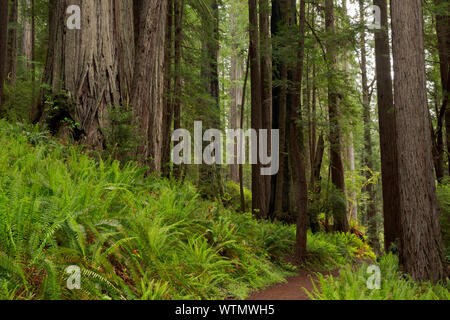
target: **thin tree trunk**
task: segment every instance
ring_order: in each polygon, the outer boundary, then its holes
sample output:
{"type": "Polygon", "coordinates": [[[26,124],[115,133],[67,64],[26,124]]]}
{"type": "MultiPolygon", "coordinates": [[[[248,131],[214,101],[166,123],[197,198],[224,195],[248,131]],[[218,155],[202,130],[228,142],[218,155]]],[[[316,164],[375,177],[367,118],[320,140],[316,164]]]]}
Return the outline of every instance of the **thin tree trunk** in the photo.
{"type": "MultiPolygon", "coordinates": [[[[270,130],[272,127],[272,55],[270,33],[270,11],[269,0],[259,0],[260,6],[260,35],[261,65],[260,63],[261,71],[261,95],[262,109],[261,113],[262,119],[262,129],[270,130]]],[[[271,175],[262,177],[264,189],[263,194],[264,206],[263,211],[265,216],[267,217],[270,205],[271,181],[271,175]]],[[[267,150],[271,150],[271,140],[269,136],[267,143],[268,145],[267,150]]]]}
{"type": "MultiPolygon", "coordinates": [[[[242,95],[241,107],[240,120],[240,127],[243,131],[244,127],[245,104],[245,102],[247,85],[248,81],[250,64],[249,58],[247,58],[246,66],[246,70],[242,95]]],[[[241,207],[241,211],[244,213],[246,210],[245,198],[244,191],[244,183],[243,168],[243,164],[239,164],[239,175],[240,191],[241,207]]]]}
{"type": "Polygon", "coordinates": [[[32,30],[30,10],[31,6],[31,0],[21,0],[21,5],[20,12],[21,10],[22,24],[21,22],[22,27],[21,54],[25,61],[24,64],[24,68],[29,71],[31,67],[30,61],[32,61],[32,30]]]}
{"type": "Polygon", "coordinates": [[[307,224],[308,189],[305,168],[305,160],[304,152],[303,129],[301,125],[301,88],[303,73],[304,51],[305,19],[305,0],[300,0],[299,32],[300,40],[298,46],[297,64],[295,78],[295,91],[293,97],[293,104],[291,111],[289,124],[290,138],[289,136],[290,150],[289,155],[291,159],[292,171],[292,178],[294,183],[295,201],[296,206],[294,208],[297,216],[296,231],[296,239],[295,256],[299,261],[303,261],[306,257],[307,224]]]}
{"type": "Polygon", "coordinates": [[[163,139],[162,146],[162,172],[165,177],[170,177],[171,165],[170,166],[171,156],[171,138],[173,118],[174,108],[173,108],[172,71],[174,49],[173,34],[173,27],[174,11],[173,0],[168,0],[167,11],[167,24],[165,46],[164,68],[165,76],[164,99],[163,129],[162,138],[163,139]]]}
{"type": "MultiPolygon", "coordinates": [[[[175,26],[174,25],[175,33],[175,62],[174,60],[175,65],[174,70],[175,70],[174,89],[174,96],[173,100],[174,106],[173,105],[174,111],[174,130],[181,129],[181,113],[182,77],[181,73],[182,53],[182,39],[183,35],[182,32],[182,28],[184,8],[184,0],[174,0],[174,12],[175,16],[174,20],[175,26]]],[[[175,178],[180,179],[182,175],[182,167],[174,165],[173,174],[175,178]]]]}
{"type": "MultiPolygon", "coordinates": [[[[361,34],[361,64],[362,84],[363,106],[364,136],[364,151],[363,164],[367,167],[366,176],[367,180],[371,179],[374,171],[372,143],[371,124],[371,115],[370,96],[367,72],[367,62],[366,57],[367,53],[366,46],[366,39],[365,30],[363,30],[361,34]]],[[[368,230],[369,242],[375,252],[379,252],[380,248],[378,234],[378,229],[376,217],[376,204],[374,184],[372,183],[368,183],[365,188],[368,195],[368,202],[366,208],[366,213],[368,221],[368,230]]],[[[364,14],[364,0],[359,0],[360,12],[360,22],[364,25],[365,21],[364,14]]]]}
{"type": "MultiPolygon", "coordinates": [[[[329,34],[329,39],[326,43],[327,47],[328,74],[328,100],[329,110],[330,132],[330,156],[331,176],[332,182],[336,188],[342,192],[342,196],[345,196],[345,185],[344,168],[342,159],[341,140],[341,131],[339,121],[338,89],[335,81],[336,65],[336,53],[334,40],[330,40],[335,32],[334,4],[332,0],[325,0],[325,17],[326,29],[329,34]]],[[[345,210],[334,211],[334,226],[336,231],[346,232],[349,231],[349,225],[345,210]]],[[[345,198],[343,203],[346,203],[345,198]]]]}
{"type": "Polygon", "coordinates": [[[8,4],[9,4],[8,0],[0,0],[0,118],[3,111],[3,89],[6,73],[7,48],[7,37],[8,15],[8,4]]]}
{"type": "Polygon", "coordinates": [[[397,146],[399,162],[400,218],[402,227],[400,252],[404,268],[416,281],[442,279],[444,274],[441,234],[437,206],[436,192],[431,147],[432,142],[429,128],[428,107],[427,103],[423,27],[422,4],[421,0],[411,0],[407,2],[391,1],[392,34],[395,80],[394,79],[397,134],[397,146]]]}
{"type": "MultiPolygon", "coordinates": [[[[250,59],[251,81],[251,128],[259,131],[262,127],[261,75],[260,53],[258,25],[258,9],[257,0],[249,0],[249,15],[250,59]]],[[[265,190],[264,181],[260,171],[261,166],[257,163],[252,165],[252,210],[255,215],[260,218],[264,217],[266,213],[264,212],[265,204],[265,199],[264,194],[265,190]]]]}
{"type": "Polygon", "coordinates": [[[396,142],[397,138],[395,118],[396,109],[394,109],[393,92],[391,72],[391,59],[389,42],[388,23],[388,15],[387,0],[375,0],[373,5],[377,5],[381,10],[381,29],[375,32],[375,45],[376,67],[378,106],[380,138],[383,204],[384,226],[384,241],[386,253],[390,249],[391,245],[399,241],[400,235],[400,221],[399,214],[400,210],[399,205],[398,164],[396,142]]]}
{"type": "Polygon", "coordinates": [[[8,83],[15,84],[16,80],[17,69],[18,49],[18,31],[17,27],[18,23],[18,0],[12,2],[10,9],[9,18],[8,41],[7,69],[8,83]]]}

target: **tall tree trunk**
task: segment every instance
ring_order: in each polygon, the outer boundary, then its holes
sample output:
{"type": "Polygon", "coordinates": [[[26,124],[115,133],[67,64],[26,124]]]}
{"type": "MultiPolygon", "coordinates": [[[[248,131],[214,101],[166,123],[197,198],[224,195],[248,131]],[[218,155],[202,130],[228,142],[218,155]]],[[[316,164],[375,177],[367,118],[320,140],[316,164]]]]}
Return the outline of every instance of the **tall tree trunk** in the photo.
{"type": "Polygon", "coordinates": [[[397,146],[399,163],[400,219],[402,227],[400,252],[404,269],[416,280],[437,280],[444,277],[442,244],[439,219],[437,210],[436,189],[433,169],[426,89],[422,4],[421,0],[411,0],[407,2],[392,1],[391,7],[394,68],[395,76],[394,80],[397,134],[397,146]]]}
{"type": "Polygon", "coordinates": [[[303,73],[304,51],[305,19],[305,0],[300,0],[299,31],[300,40],[298,46],[297,64],[294,82],[293,106],[291,108],[289,124],[289,138],[290,150],[289,154],[290,158],[292,177],[294,184],[295,213],[297,217],[296,232],[296,238],[295,257],[302,262],[306,257],[307,222],[308,189],[305,168],[305,160],[304,152],[303,127],[301,124],[301,88],[303,73]]]}
{"type": "Polygon", "coordinates": [[[11,4],[9,15],[8,43],[7,68],[8,82],[12,84],[16,82],[17,67],[18,51],[18,31],[17,27],[18,23],[18,0],[14,0],[11,4]]]}
{"type": "Polygon", "coordinates": [[[21,48],[21,54],[25,61],[24,64],[24,68],[29,71],[31,67],[30,61],[32,61],[32,30],[30,10],[31,6],[31,0],[20,0],[21,22],[22,29],[21,48]]]}
{"type": "MultiPolygon", "coordinates": [[[[261,95],[262,109],[261,114],[262,118],[261,123],[263,129],[271,130],[272,126],[272,52],[270,34],[270,9],[269,0],[259,0],[260,6],[260,18],[259,22],[260,26],[260,39],[261,61],[260,65],[261,69],[261,95]]],[[[263,193],[264,203],[263,211],[265,216],[267,216],[270,206],[271,180],[271,175],[262,177],[264,189],[263,193]]],[[[267,141],[268,145],[267,150],[271,150],[271,140],[269,137],[267,141]]]]}
{"type": "MultiPolygon", "coordinates": [[[[251,83],[251,128],[259,131],[262,127],[262,103],[261,99],[262,95],[261,90],[261,73],[259,37],[258,20],[258,9],[257,0],[249,0],[249,26],[250,48],[249,47],[250,57],[251,83]]],[[[266,203],[264,194],[265,190],[264,181],[260,171],[261,165],[258,163],[252,165],[252,211],[256,216],[261,218],[265,216],[264,208],[266,203]]]]}
{"type": "Polygon", "coordinates": [[[60,120],[68,118],[79,124],[78,129],[82,143],[98,149],[103,148],[105,140],[103,129],[109,126],[109,106],[128,105],[129,90],[131,86],[131,80],[133,60],[133,26],[132,5],[131,0],[115,1],[102,1],[80,0],[76,2],[81,8],[81,30],[69,30],[66,26],[66,8],[75,1],[61,0],[50,0],[50,33],[47,60],[43,77],[43,81],[51,87],[51,91],[45,93],[51,95],[56,99],[67,100],[61,103],[58,111],[46,107],[42,98],[33,120],[41,119],[49,123],[52,131],[56,134],[63,125],[60,120]]]}
{"type": "Polygon", "coordinates": [[[173,92],[172,88],[173,78],[172,70],[174,49],[173,32],[173,27],[174,11],[173,0],[168,0],[167,11],[167,22],[165,46],[164,68],[165,76],[164,99],[163,129],[162,132],[162,172],[165,177],[169,177],[171,169],[170,160],[171,162],[171,138],[173,118],[174,109],[173,108],[173,92]]]}
{"type": "Polygon", "coordinates": [[[441,79],[443,98],[443,102],[440,110],[438,113],[438,120],[436,134],[435,158],[437,175],[439,182],[444,177],[444,154],[443,131],[443,122],[445,116],[445,122],[447,137],[447,149],[449,158],[449,175],[450,173],[450,108],[449,104],[450,94],[450,2],[443,0],[433,0],[438,10],[438,13],[436,17],[436,30],[438,41],[438,47],[440,63],[441,79]]]}
{"type": "Polygon", "coordinates": [[[163,102],[164,80],[164,56],[167,10],[167,0],[155,1],[150,1],[142,0],[140,16],[139,32],[137,42],[131,100],[132,105],[135,117],[138,121],[138,126],[143,136],[142,142],[137,151],[137,155],[147,162],[151,171],[159,173],[161,169],[162,153],[162,144],[163,112],[164,106],[163,102]]]}
{"type": "MultiPolygon", "coordinates": [[[[239,84],[243,76],[243,64],[239,53],[238,52],[236,33],[237,28],[236,21],[236,14],[233,8],[231,14],[232,51],[231,58],[230,79],[231,83],[230,102],[230,121],[229,119],[230,129],[236,129],[240,127],[240,104],[242,100],[242,86],[239,84]]],[[[236,183],[239,183],[239,167],[235,158],[233,165],[232,163],[229,167],[230,171],[229,175],[231,180],[236,183]]],[[[235,152],[237,152],[237,145],[235,142],[235,152]]]]}
{"type": "MultiPolygon", "coordinates": [[[[353,173],[351,174],[355,174],[356,170],[355,159],[354,138],[352,132],[350,132],[347,148],[347,157],[349,165],[349,170],[353,173]]],[[[352,190],[349,193],[349,214],[351,219],[356,222],[358,221],[358,207],[356,191],[352,190]]],[[[352,178],[352,183],[354,183],[354,178],[352,178]]]]}
{"type": "MultiPolygon", "coordinates": [[[[366,57],[367,53],[366,46],[366,39],[365,30],[363,30],[361,34],[361,64],[362,84],[363,106],[364,136],[364,151],[363,164],[367,167],[366,176],[367,180],[371,179],[374,172],[372,143],[371,124],[371,115],[370,96],[367,72],[367,62],[366,57]]],[[[379,252],[380,247],[379,243],[377,222],[376,217],[376,204],[374,184],[372,183],[368,183],[365,188],[368,195],[368,202],[366,208],[366,213],[368,221],[368,230],[369,242],[375,252],[379,252]]],[[[365,20],[364,13],[365,9],[363,0],[359,0],[360,14],[360,20],[361,24],[365,25],[365,20]]]]}
{"type": "MultiPolygon", "coordinates": [[[[344,168],[342,159],[341,140],[341,131],[339,121],[338,89],[335,81],[336,65],[336,56],[334,38],[335,29],[334,6],[333,0],[325,0],[325,19],[326,29],[328,33],[328,41],[326,41],[326,45],[328,66],[328,100],[329,110],[330,132],[330,156],[331,176],[332,182],[336,188],[342,192],[342,196],[345,196],[345,185],[344,168]]],[[[349,225],[345,210],[334,210],[334,226],[336,231],[346,232],[349,231],[349,225]]]]}
{"type": "Polygon", "coordinates": [[[8,15],[8,7],[9,3],[8,0],[0,0],[0,59],[0,117],[1,117],[3,102],[3,89],[6,73],[7,46],[7,37],[8,15]]]}
{"type": "Polygon", "coordinates": [[[394,102],[391,71],[391,64],[388,27],[388,17],[387,0],[375,0],[373,5],[377,5],[381,10],[381,29],[375,32],[375,46],[377,87],[380,139],[383,201],[384,229],[384,240],[386,253],[390,249],[391,245],[399,240],[400,236],[400,219],[399,215],[400,211],[399,205],[398,164],[396,142],[397,138],[395,118],[396,109],[394,109],[394,102]]]}
{"type": "MultiPolygon", "coordinates": [[[[174,47],[175,51],[174,70],[175,70],[174,89],[173,107],[174,111],[174,130],[181,129],[181,98],[182,92],[181,88],[182,82],[181,70],[182,56],[182,27],[184,8],[184,0],[174,0],[174,11],[175,19],[174,17],[175,41],[174,47]]],[[[175,166],[174,164],[173,174],[175,178],[180,179],[182,174],[181,166],[175,166]]]]}

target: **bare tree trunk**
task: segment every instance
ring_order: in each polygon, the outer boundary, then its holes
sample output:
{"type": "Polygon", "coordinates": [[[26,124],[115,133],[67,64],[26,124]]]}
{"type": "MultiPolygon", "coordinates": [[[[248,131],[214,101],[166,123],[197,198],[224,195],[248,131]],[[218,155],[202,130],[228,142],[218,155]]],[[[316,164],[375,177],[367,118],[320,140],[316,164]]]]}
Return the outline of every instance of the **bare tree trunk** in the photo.
{"type": "Polygon", "coordinates": [[[18,0],[14,0],[11,5],[9,15],[9,22],[10,26],[8,30],[8,45],[7,64],[7,68],[8,82],[15,85],[16,79],[17,70],[18,48],[18,32],[17,28],[18,18],[18,0]]]}
{"type": "MultiPolygon", "coordinates": [[[[175,17],[174,21],[175,25],[174,27],[175,31],[175,59],[174,64],[175,62],[174,96],[173,102],[174,114],[174,130],[177,130],[181,128],[181,98],[182,92],[181,88],[182,80],[181,73],[182,51],[182,27],[184,8],[184,0],[174,0],[174,11],[175,17]]],[[[182,171],[180,166],[174,166],[173,170],[173,174],[175,178],[180,179],[182,175],[182,171]]]]}
{"type": "MultiPolygon", "coordinates": [[[[249,67],[250,61],[249,63],[249,58],[247,58],[246,66],[246,70],[242,95],[241,105],[240,122],[240,128],[244,130],[244,125],[245,105],[246,91],[247,87],[249,72],[249,67]]],[[[243,168],[243,164],[239,164],[239,176],[240,192],[241,206],[241,210],[243,213],[246,211],[246,207],[244,191],[244,181],[243,168]]]]}
{"type": "Polygon", "coordinates": [[[301,88],[303,73],[304,51],[305,19],[305,0],[300,0],[300,15],[299,20],[300,40],[298,46],[298,51],[296,72],[294,81],[295,85],[295,91],[293,95],[293,104],[291,111],[289,124],[290,138],[289,136],[290,150],[289,155],[291,159],[292,171],[292,177],[294,185],[295,213],[297,217],[296,230],[296,240],[295,255],[296,259],[303,261],[306,257],[307,224],[308,189],[305,168],[305,160],[304,151],[303,128],[299,123],[301,123],[301,88]]]}
{"type": "MultiPolygon", "coordinates": [[[[260,15],[259,19],[260,29],[260,39],[261,61],[260,65],[261,69],[261,95],[262,109],[261,114],[262,118],[261,123],[263,129],[271,130],[272,126],[272,52],[270,34],[270,11],[269,0],[259,0],[260,8],[260,15]]],[[[268,215],[270,204],[271,182],[271,175],[262,177],[264,189],[264,206],[263,211],[265,216],[268,215]]],[[[271,140],[269,137],[267,141],[268,145],[267,149],[271,151],[271,140]]]]}
{"type": "Polygon", "coordinates": [[[435,150],[436,158],[436,171],[438,180],[441,181],[444,175],[444,153],[443,130],[443,121],[445,116],[445,122],[447,137],[447,148],[449,159],[450,161],[450,109],[449,105],[450,93],[450,4],[444,0],[434,0],[434,2],[440,11],[436,17],[436,30],[438,41],[438,47],[440,63],[441,79],[443,98],[443,102],[441,108],[438,113],[438,121],[437,125],[435,150]]]}
{"type": "Polygon", "coordinates": [[[163,112],[164,106],[163,102],[164,80],[164,54],[165,40],[167,12],[167,0],[155,1],[148,1],[142,0],[140,16],[139,32],[137,42],[133,82],[132,88],[131,101],[135,117],[139,124],[138,126],[143,136],[142,142],[137,151],[137,155],[150,165],[150,170],[157,173],[161,171],[162,149],[163,112]]]}
{"type": "Polygon", "coordinates": [[[80,0],[76,1],[60,0],[50,0],[50,31],[48,55],[43,78],[45,83],[52,87],[49,93],[56,99],[66,100],[64,105],[62,102],[58,111],[46,107],[42,98],[33,118],[48,122],[53,133],[57,134],[64,124],[59,121],[68,118],[79,124],[77,131],[82,143],[98,149],[103,148],[105,138],[103,129],[109,127],[109,106],[128,105],[129,90],[131,89],[131,80],[133,60],[133,26],[132,5],[131,0],[115,1],[102,1],[80,0]],[[80,5],[81,11],[81,30],[68,30],[66,26],[66,10],[70,3],[80,5]]]}
{"type": "Polygon", "coordinates": [[[381,25],[382,29],[375,32],[376,75],[377,79],[377,87],[380,139],[383,199],[384,231],[384,240],[386,253],[390,249],[391,245],[399,240],[400,237],[399,198],[397,146],[396,142],[397,138],[395,118],[396,109],[394,109],[393,92],[391,72],[391,65],[388,27],[388,17],[387,0],[375,0],[374,4],[378,6],[381,10],[381,25]]]}
{"type": "Polygon", "coordinates": [[[6,73],[7,46],[7,37],[8,15],[8,0],[0,0],[0,118],[3,111],[2,109],[3,103],[3,87],[5,79],[6,73]]]}
{"type": "MultiPolygon", "coordinates": [[[[342,159],[341,140],[341,131],[339,121],[339,111],[337,85],[334,80],[336,69],[336,59],[335,44],[330,40],[326,42],[327,47],[328,75],[328,98],[329,110],[330,132],[330,156],[331,174],[332,182],[338,190],[342,191],[343,196],[345,196],[345,185],[344,168],[342,159]]],[[[330,36],[335,33],[334,5],[333,0],[325,0],[325,19],[326,29],[330,36]]],[[[337,212],[335,209],[334,216],[335,231],[345,232],[349,231],[349,225],[345,210],[337,212]]]]}
{"type": "Polygon", "coordinates": [[[31,0],[20,0],[21,8],[20,8],[22,20],[22,31],[21,50],[21,54],[25,61],[24,66],[26,70],[30,70],[31,66],[30,61],[32,61],[32,30],[30,10],[31,6],[31,0]]]}
{"type": "Polygon", "coordinates": [[[163,126],[162,135],[163,142],[162,143],[162,172],[165,177],[169,177],[171,169],[170,160],[171,162],[171,138],[173,118],[174,109],[173,106],[173,97],[172,78],[173,80],[172,70],[174,49],[173,32],[173,27],[174,11],[173,0],[168,0],[167,13],[167,24],[165,46],[164,71],[165,73],[164,102],[163,126]]]}
{"type": "MultiPolygon", "coordinates": [[[[349,170],[354,174],[356,170],[355,162],[355,158],[354,141],[353,135],[350,131],[350,134],[347,149],[347,157],[349,164],[349,170]]],[[[352,190],[349,194],[349,199],[350,197],[349,204],[350,208],[349,213],[352,220],[357,222],[358,220],[358,208],[357,197],[356,192],[352,190]]]]}
{"type": "MultiPolygon", "coordinates": [[[[236,51],[238,50],[236,42],[236,29],[235,12],[232,10],[231,17],[232,39],[232,49],[231,60],[230,79],[231,83],[230,102],[230,129],[236,129],[240,127],[240,114],[241,110],[239,108],[242,98],[243,93],[241,87],[240,82],[243,76],[243,64],[240,58],[240,54],[236,51]]],[[[236,158],[234,163],[229,166],[230,171],[229,175],[231,180],[236,183],[239,183],[239,166],[240,165],[236,164],[236,158]]],[[[235,142],[235,153],[237,150],[237,145],[235,142]]]]}
{"type": "MultiPolygon", "coordinates": [[[[258,9],[257,0],[249,0],[249,14],[250,58],[251,80],[251,123],[252,129],[259,130],[262,128],[262,120],[261,81],[260,54],[258,20],[258,9]]],[[[256,216],[261,218],[265,216],[264,208],[266,204],[264,194],[265,190],[264,181],[260,171],[261,166],[257,163],[252,165],[252,211],[256,216]]]]}
{"type": "Polygon", "coordinates": [[[433,169],[426,89],[422,4],[421,0],[411,0],[407,2],[391,1],[392,34],[395,80],[394,79],[397,134],[397,146],[399,162],[400,218],[402,227],[400,252],[404,268],[416,281],[423,280],[435,280],[442,279],[444,274],[442,245],[439,218],[437,208],[436,189],[433,169]]]}
{"type": "MultiPolygon", "coordinates": [[[[370,96],[367,72],[367,62],[366,57],[367,53],[366,46],[366,39],[365,30],[363,30],[361,34],[361,65],[362,83],[363,105],[364,137],[364,151],[363,164],[367,167],[366,176],[367,180],[371,179],[374,172],[372,143],[371,124],[371,115],[370,96]]],[[[368,221],[368,230],[369,242],[375,252],[379,253],[380,247],[378,233],[378,229],[376,217],[376,206],[375,199],[376,195],[373,183],[368,183],[365,188],[368,195],[368,203],[366,207],[366,213],[368,221]]],[[[360,12],[360,22],[364,25],[365,21],[364,14],[364,0],[359,0],[360,12]]]]}

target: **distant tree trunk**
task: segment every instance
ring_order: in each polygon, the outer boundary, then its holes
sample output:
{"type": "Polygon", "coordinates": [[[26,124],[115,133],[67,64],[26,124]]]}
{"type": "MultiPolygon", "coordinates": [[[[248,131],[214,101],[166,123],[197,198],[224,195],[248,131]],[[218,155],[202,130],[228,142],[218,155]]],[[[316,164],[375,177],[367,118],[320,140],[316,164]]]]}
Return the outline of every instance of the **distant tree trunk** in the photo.
{"type": "MultiPolygon", "coordinates": [[[[175,69],[174,90],[173,106],[174,112],[174,130],[177,130],[181,128],[181,98],[182,92],[181,88],[182,82],[181,68],[182,58],[182,27],[184,8],[184,0],[174,0],[174,11],[175,19],[174,17],[175,40],[174,48],[175,50],[175,58],[174,62],[175,64],[174,71],[175,69]]],[[[182,175],[182,171],[180,166],[174,166],[173,172],[174,178],[180,179],[182,175]]]]}
{"type": "MultiPolygon", "coordinates": [[[[361,34],[361,64],[363,105],[364,137],[364,151],[363,164],[367,167],[366,178],[367,180],[371,179],[374,172],[372,143],[371,124],[372,123],[371,118],[370,93],[369,89],[367,71],[367,65],[366,54],[367,56],[365,30],[363,30],[361,34]]],[[[368,202],[366,208],[366,213],[368,221],[368,230],[369,242],[374,251],[378,253],[380,248],[378,234],[378,229],[376,217],[376,195],[373,183],[368,183],[365,188],[368,195],[368,202]]],[[[364,14],[365,9],[363,0],[359,0],[360,12],[360,22],[365,26],[365,19],[364,14]]]]}
{"type": "Polygon", "coordinates": [[[9,3],[8,0],[0,0],[0,59],[0,118],[3,111],[2,109],[3,103],[3,87],[5,79],[6,73],[7,48],[7,41],[8,11],[8,7],[9,3]]]}
{"type": "MultiPolygon", "coordinates": [[[[339,121],[338,88],[335,80],[336,64],[336,52],[334,39],[326,42],[327,48],[328,74],[328,100],[329,110],[330,132],[330,156],[331,176],[332,182],[338,190],[342,190],[342,195],[345,196],[345,185],[344,168],[342,159],[341,140],[341,131],[339,121]]],[[[325,19],[326,29],[331,40],[331,35],[335,33],[334,5],[333,0],[325,0],[325,19]]],[[[349,225],[345,210],[339,210],[338,213],[335,209],[334,216],[334,223],[335,231],[345,232],[349,231],[349,225]]],[[[345,198],[343,203],[346,203],[345,198]]]]}
{"type": "MultiPolygon", "coordinates": [[[[261,90],[261,74],[260,53],[258,25],[258,9],[257,0],[249,0],[249,15],[250,59],[251,81],[251,128],[259,131],[262,127],[262,103],[261,99],[262,95],[261,90]]],[[[255,215],[260,218],[265,217],[264,209],[266,204],[264,192],[265,192],[264,180],[260,171],[261,166],[257,163],[252,165],[252,210],[255,215]]]]}
{"type": "Polygon", "coordinates": [[[48,122],[52,132],[57,135],[61,129],[67,129],[64,125],[64,118],[72,119],[74,123],[78,123],[76,138],[84,144],[97,149],[103,149],[105,140],[104,131],[109,125],[109,106],[128,105],[129,90],[131,89],[131,80],[133,60],[133,35],[132,5],[131,0],[117,1],[101,1],[81,0],[77,2],[81,8],[81,30],[69,30],[66,25],[67,13],[67,7],[74,1],[62,0],[50,0],[50,30],[48,54],[43,77],[43,82],[49,85],[51,89],[45,93],[60,101],[58,111],[46,107],[42,98],[33,119],[48,122]]]}
{"type": "MultiPolygon", "coordinates": [[[[243,64],[240,58],[240,55],[237,51],[236,27],[237,27],[235,19],[236,15],[234,11],[232,11],[231,15],[232,41],[232,45],[231,63],[230,74],[231,87],[230,98],[230,129],[235,129],[240,128],[240,120],[241,118],[240,113],[241,111],[239,107],[242,100],[242,86],[239,84],[243,76],[243,64]]],[[[236,162],[237,158],[234,163],[229,166],[230,171],[229,175],[231,180],[236,183],[239,183],[239,166],[236,162]]],[[[237,145],[235,142],[235,153],[237,150],[237,145]]]]}
{"type": "MultiPolygon", "coordinates": [[[[354,141],[353,134],[351,131],[350,134],[347,149],[347,157],[349,165],[349,170],[354,174],[356,170],[355,161],[355,156],[354,141]]],[[[352,190],[352,191],[349,192],[349,208],[350,206],[349,213],[350,217],[353,221],[357,222],[358,220],[358,208],[357,197],[356,192],[352,190]]],[[[352,183],[355,183],[354,179],[352,179],[352,183]]]]}
{"type": "Polygon", "coordinates": [[[162,138],[163,139],[162,146],[162,172],[165,177],[170,177],[171,167],[170,163],[171,159],[171,139],[174,109],[173,106],[173,87],[172,89],[173,77],[172,70],[174,50],[173,31],[174,8],[173,4],[173,0],[168,0],[167,11],[167,24],[165,46],[164,68],[165,76],[164,99],[164,106],[162,138]]]}
{"type": "MultiPolygon", "coordinates": [[[[272,92],[272,129],[276,129],[280,130],[280,168],[277,174],[273,175],[271,178],[271,187],[269,211],[269,217],[274,218],[280,212],[282,211],[283,195],[287,198],[287,194],[283,194],[284,176],[285,152],[285,129],[286,120],[280,118],[282,114],[281,105],[281,96],[285,80],[282,81],[283,77],[282,66],[283,64],[278,57],[272,56],[272,64],[273,84],[277,83],[277,85],[273,85],[272,92]],[[281,81],[282,85],[279,84],[281,81]],[[278,201],[279,204],[275,203],[278,201]]],[[[272,37],[278,36],[281,31],[280,25],[283,21],[283,17],[280,0],[272,0],[271,29],[272,37]]],[[[286,71],[286,78],[287,76],[287,69],[286,71]]]]}
{"type": "Polygon", "coordinates": [[[290,158],[292,176],[292,180],[294,184],[295,214],[297,216],[296,231],[296,240],[295,255],[296,259],[303,261],[306,257],[307,223],[308,189],[305,168],[305,161],[304,150],[303,127],[301,124],[301,88],[303,73],[304,51],[305,19],[305,0],[300,0],[299,31],[300,40],[298,46],[297,64],[294,82],[293,106],[291,107],[291,111],[289,123],[289,138],[290,150],[289,154],[290,158]]]}
{"type": "Polygon", "coordinates": [[[378,106],[380,138],[381,159],[382,181],[383,204],[384,226],[384,240],[386,253],[390,249],[391,245],[399,240],[400,236],[400,228],[399,187],[398,164],[396,142],[397,138],[395,118],[396,109],[394,107],[394,102],[391,72],[391,64],[388,27],[388,17],[387,0],[375,0],[373,5],[377,5],[381,10],[381,29],[375,32],[375,45],[376,67],[378,106]]]}
{"type": "Polygon", "coordinates": [[[21,47],[21,54],[25,61],[24,64],[24,68],[29,71],[31,67],[30,61],[32,61],[32,30],[30,10],[31,6],[31,0],[21,0],[21,9],[20,7],[21,15],[22,34],[21,47]]]}
{"type": "MultiPolygon", "coordinates": [[[[262,118],[261,123],[263,129],[271,130],[272,126],[272,52],[270,34],[270,9],[269,0],[259,0],[260,8],[260,18],[259,22],[260,28],[261,61],[260,65],[261,69],[261,95],[262,109],[261,114],[262,118]]],[[[267,217],[270,205],[271,181],[271,175],[262,177],[264,189],[263,193],[264,203],[263,213],[267,217]]],[[[268,145],[268,150],[271,150],[271,140],[269,137],[267,141],[268,145]]]]}
{"type": "Polygon", "coordinates": [[[131,99],[131,103],[135,117],[138,121],[138,126],[143,136],[142,142],[137,151],[137,155],[149,165],[151,171],[157,173],[161,171],[162,149],[163,112],[164,106],[163,102],[164,80],[164,54],[167,11],[167,0],[153,1],[142,0],[140,16],[139,32],[137,42],[132,90],[131,99]]]}
{"type": "MultiPolygon", "coordinates": [[[[246,67],[246,71],[244,81],[244,85],[242,95],[241,105],[240,120],[240,128],[244,130],[244,124],[245,106],[245,102],[247,86],[249,73],[249,58],[247,58],[246,67]]],[[[239,176],[240,192],[241,206],[241,210],[243,213],[246,211],[246,207],[244,189],[244,183],[243,164],[239,164],[239,176]]]]}
{"type": "Polygon", "coordinates": [[[433,169],[426,89],[422,4],[421,0],[411,0],[407,2],[391,1],[392,34],[395,80],[395,98],[397,134],[397,146],[399,162],[400,218],[402,227],[400,252],[404,268],[416,281],[442,279],[444,274],[442,245],[439,218],[437,208],[436,189],[433,169]]]}
{"type": "Polygon", "coordinates": [[[438,113],[435,147],[435,153],[436,171],[438,180],[441,181],[444,175],[444,153],[443,130],[443,123],[445,117],[445,122],[447,137],[447,150],[449,158],[449,175],[450,173],[450,108],[449,104],[450,94],[450,2],[443,0],[434,0],[435,5],[439,8],[439,12],[436,18],[436,30],[438,41],[438,47],[440,63],[441,79],[443,98],[443,102],[441,108],[438,113]],[[447,14],[444,13],[445,10],[447,14]]]}
{"type": "Polygon", "coordinates": [[[12,2],[10,9],[9,18],[8,41],[7,67],[8,82],[15,85],[16,79],[17,70],[18,48],[18,31],[17,27],[18,21],[18,0],[12,2]]]}

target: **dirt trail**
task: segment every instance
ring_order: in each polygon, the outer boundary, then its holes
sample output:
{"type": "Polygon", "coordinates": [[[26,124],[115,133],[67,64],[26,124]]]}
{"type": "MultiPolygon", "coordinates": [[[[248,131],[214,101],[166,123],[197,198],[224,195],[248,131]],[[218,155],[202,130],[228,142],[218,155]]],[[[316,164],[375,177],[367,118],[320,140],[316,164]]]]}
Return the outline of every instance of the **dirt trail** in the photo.
{"type": "MultiPolygon", "coordinates": [[[[287,283],[278,284],[261,291],[254,292],[247,300],[310,300],[308,296],[302,288],[306,288],[310,293],[313,289],[313,281],[317,281],[317,277],[313,271],[308,271],[301,269],[299,271],[299,275],[297,276],[287,278],[287,283]]],[[[339,274],[339,269],[331,272],[319,272],[325,275],[333,275],[333,277],[337,277],[339,274]]]]}

